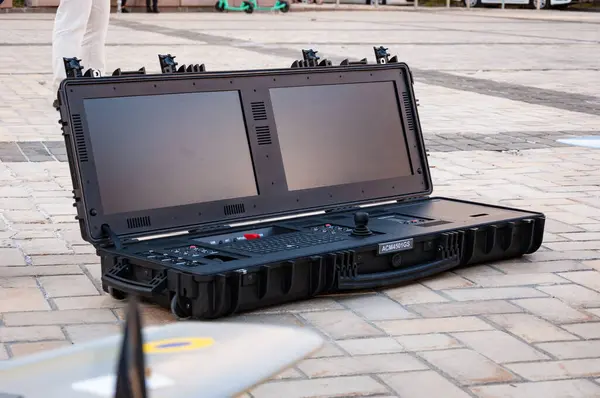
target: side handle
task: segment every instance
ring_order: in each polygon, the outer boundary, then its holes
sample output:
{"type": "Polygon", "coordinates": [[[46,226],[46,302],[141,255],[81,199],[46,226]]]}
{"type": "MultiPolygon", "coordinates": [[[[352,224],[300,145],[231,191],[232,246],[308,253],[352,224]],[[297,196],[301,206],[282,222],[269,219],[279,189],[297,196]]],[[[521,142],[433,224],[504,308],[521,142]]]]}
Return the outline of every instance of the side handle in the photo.
{"type": "Polygon", "coordinates": [[[140,296],[151,297],[160,293],[167,287],[167,278],[165,273],[163,272],[158,273],[153,279],[146,283],[132,280],[128,278],[131,272],[130,266],[126,260],[118,263],[113,267],[104,273],[101,278],[104,283],[109,286],[128,294],[132,294],[140,296]]]}
{"type": "Polygon", "coordinates": [[[460,265],[460,256],[458,253],[445,258],[426,263],[385,272],[357,275],[350,277],[338,277],[337,287],[341,290],[364,289],[368,289],[409,282],[444,272],[460,265]]]}

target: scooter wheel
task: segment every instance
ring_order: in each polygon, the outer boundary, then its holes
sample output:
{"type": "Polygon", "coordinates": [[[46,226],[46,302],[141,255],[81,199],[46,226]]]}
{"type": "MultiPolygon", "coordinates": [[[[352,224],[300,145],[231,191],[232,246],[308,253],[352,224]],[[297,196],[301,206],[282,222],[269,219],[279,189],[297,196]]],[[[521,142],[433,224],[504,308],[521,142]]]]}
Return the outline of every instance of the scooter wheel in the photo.
{"type": "Polygon", "coordinates": [[[250,2],[249,1],[245,1],[241,4],[246,6],[246,8],[244,10],[244,12],[249,14],[253,13],[254,9],[254,5],[250,2]]]}
{"type": "Polygon", "coordinates": [[[191,308],[191,304],[188,300],[184,299],[183,300],[176,295],[175,294],[171,300],[170,307],[172,314],[179,320],[186,320],[190,318],[192,313],[191,308]]]}
{"type": "Polygon", "coordinates": [[[217,12],[223,12],[225,8],[224,9],[224,5],[220,2],[222,1],[217,1],[215,4],[215,8],[217,12]]]}
{"type": "Polygon", "coordinates": [[[280,11],[284,13],[287,13],[289,11],[290,7],[289,3],[286,1],[280,1],[281,5],[282,3],[282,8],[280,8],[280,11]]]}

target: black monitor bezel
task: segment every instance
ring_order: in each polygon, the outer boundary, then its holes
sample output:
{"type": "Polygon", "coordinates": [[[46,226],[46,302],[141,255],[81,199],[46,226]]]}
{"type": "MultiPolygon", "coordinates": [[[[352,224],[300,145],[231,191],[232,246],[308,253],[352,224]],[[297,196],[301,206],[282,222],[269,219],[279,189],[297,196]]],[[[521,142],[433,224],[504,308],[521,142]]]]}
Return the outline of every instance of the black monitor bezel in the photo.
{"type": "Polygon", "coordinates": [[[426,195],[431,193],[432,185],[417,111],[409,68],[403,63],[302,69],[280,69],[189,74],[65,79],[59,89],[62,120],[67,120],[65,137],[72,178],[76,194],[78,215],[85,225],[82,230],[83,238],[93,243],[106,239],[102,226],[107,224],[117,236],[129,237],[196,229],[264,218],[426,195]],[[83,104],[85,99],[128,96],[152,95],[239,90],[259,196],[107,215],[102,212],[93,156],[83,104]],[[353,83],[393,81],[414,175],[382,181],[373,181],[298,191],[288,191],[277,136],[277,132],[268,89],[280,87],[353,83]],[[268,124],[271,134],[271,145],[260,145],[254,128],[268,124]],[[252,103],[265,103],[266,120],[253,120],[252,103]]]}
{"type": "MultiPolygon", "coordinates": [[[[249,154],[250,167],[252,167],[252,172],[247,174],[251,174],[253,180],[251,183],[253,187],[254,193],[247,192],[251,194],[247,197],[254,197],[259,195],[259,189],[254,171],[252,156],[250,151],[249,154]]],[[[245,139],[244,145],[249,148],[250,144],[248,138],[246,122],[244,116],[244,112],[240,112],[241,120],[242,121],[241,126],[243,129],[243,135],[245,139]]],[[[222,90],[221,93],[232,93],[236,98],[236,102],[240,108],[242,105],[242,101],[240,93],[238,90],[229,90],[231,91],[222,90]]],[[[100,201],[100,205],[97,205],[96,209],[100,209],[103,213],[104,207],[102,204],[102,192],[98,189],[98,194],[100,201]]],[[[191,182],[196,172],[191,171],[189,176],[183,177],[191,182]]],[[[93,150],[88,150],[88,157],[94,157],[93,150]]],[[[197,145],[200,143],[194,142],[190,142],[189,145],[197,145]]],[[[118,214],[119,212],[113,212],[108,213],[105,215],[118,214]]],[[[93,148],[93,144],[91,139],[89,149],[93,148]]],[[[95,187],[99,187],[99,182],[93,186],[95,187]]],[[[161,95],[169,95],[167,94],[161,94],[158,96],[152,96],[155,98],[161,95]]],[[[86,99],[84,99],[84,109],[86,104],[86,99]]],[[[147,112],[152,112],[152,109],[148,109],[147,112]]],[[[218,171],[212,170],[213,173],[218,173],[218,171]]],[[[239,196],[232,200],[238,200],[239,196]]],[[[90,100],[95,100],[99,98],[93,98],[90,100]]],[[[137,97],[135,96],[130,96],[128,98],[137,97]]],[[[132,185],[134,185],[135,181],[132,181],[132,185]]],[[[242,133],[239,130],[238,133],[242,133]]],[[[169,132],[165,132],[167,135],[169,132]]],[[[124,213],[128,212],[120,212],[124,213]]]]}

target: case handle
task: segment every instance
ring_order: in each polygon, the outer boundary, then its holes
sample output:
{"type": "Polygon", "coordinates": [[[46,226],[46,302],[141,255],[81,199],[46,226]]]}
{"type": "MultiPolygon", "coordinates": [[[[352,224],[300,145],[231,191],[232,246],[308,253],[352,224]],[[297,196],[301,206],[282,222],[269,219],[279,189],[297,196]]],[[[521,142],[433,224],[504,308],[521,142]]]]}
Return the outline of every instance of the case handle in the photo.
{"type": "Polygon", "coordinates": [[[427,263],[385,272],[365,274],[338,278],[338,289],[342,290],[347,289],[368,289],[407,282],[426,277],[446,271],[460,265],[460,254],[454,254],[446,258],[427,263]]]}
{"type": "Polygon", "coordinates": [[[128,279],[125,275],[129,273],[129,264],[126,262],[120,262],[102,275],[102,281],[108,285],[127,294],[134,294],[136,295],[150,297],[159,293],[166,288],[167,278],[164,273],[158,273],[153,279],[146,283],[135,281],[128,279]]]}

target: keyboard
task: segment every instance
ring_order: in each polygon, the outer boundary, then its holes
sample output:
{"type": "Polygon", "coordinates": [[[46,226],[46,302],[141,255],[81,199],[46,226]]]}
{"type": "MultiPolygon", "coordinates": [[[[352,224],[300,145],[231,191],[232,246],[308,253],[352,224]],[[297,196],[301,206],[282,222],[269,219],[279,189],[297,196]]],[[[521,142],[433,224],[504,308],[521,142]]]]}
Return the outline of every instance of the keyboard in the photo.
{"type": "Polygon", "coordinates": [[[231,249],[239,251],[261,254],[265,254],[288,250],[292,250],[309,247],[341,241],[349,239],[347,235],[333,231],[323,231],[319,233],[301,232],[288,233],[281,235],[270,236],[258,239],[238,241],[223,245],[219,245],[219,248],[224,250],[231,249]]]}

